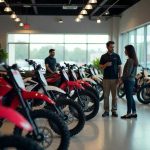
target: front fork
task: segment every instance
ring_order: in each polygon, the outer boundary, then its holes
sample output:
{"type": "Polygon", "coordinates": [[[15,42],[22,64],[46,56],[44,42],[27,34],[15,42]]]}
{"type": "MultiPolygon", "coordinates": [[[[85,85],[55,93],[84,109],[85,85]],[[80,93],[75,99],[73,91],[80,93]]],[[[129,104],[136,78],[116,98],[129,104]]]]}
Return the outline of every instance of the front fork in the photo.
{"type": "Polygon", "coordinates": [[[38,128],[34,120],[34,119],[31,118],[31,113],[30,115],[31,110],[30,105],[29,106],[28,102],[25,101],[22,96],[21,91],[21,89],[18,93],[19,99],[21,104],[23,108],[23,112],[25,115],[25,116],[28,120],[32,126],[33,130],[33,135],[35,136],[36,140],[41,140],[42,138],[38,128]]]}

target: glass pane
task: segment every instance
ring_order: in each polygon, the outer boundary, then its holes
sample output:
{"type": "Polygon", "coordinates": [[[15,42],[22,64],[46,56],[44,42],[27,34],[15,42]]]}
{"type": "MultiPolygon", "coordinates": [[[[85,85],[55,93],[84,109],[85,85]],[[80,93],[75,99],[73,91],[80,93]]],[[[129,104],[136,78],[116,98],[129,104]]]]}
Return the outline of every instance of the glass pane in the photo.
{"type": "Polygon", "coordinates": [[[107,43],[109,40],[109,36],[107,35],[88,35],[88,43],[107,43]]]}
{"type": "Polygon", "coordinates": [[[68,34],[70,35],[65,35],[65,43],[86,43],[87,42],[86,39],[86,35],[72,35],[68,34]]]}
{"type": "Polygon", "coordinates": [[[147,67],[150,68],[150,25],[148,25],[147,28],[147,67]]]}
{"type": "Polygon", "coordinates": [[[21,69],[28,70],[29,68],[28,63],[24,62],[26,61],[24,60],[28,58],[28,44],[9,44],[9,65],[11,65],[15,63],[17,63],[17,64],[20,68],[21,69]]]}
{"type": "Polygon", "coordinates": [[[62,34],[31,34],[30,37],[30,42],[33,43],[64,43],[64,35],[62,34]]]}
{"type": "Polygon", "coordinates": [[[85,64],[86,62],[86,44],[66,44],[65,47],[65,61],[72,64],[79,64],[77,65],[85,64]]]}
{"type": "Polygon", "coordinates": [[[93,60],[97,58],[100,59],[101,55],[107,52],[106,45],[107,44],[88,44],[88,63],[92,64],[93,60]]]}
{"type": "Polygon", "coordinates": [[[8,34],[8,43],[28,43],[29,41],[29,34],[8,34]]]}
{"type": "Polygon", "coordinates": [[[45,58],[49,56],[49,49],[53,48],[54,50],[55,48],[55,57],[58,63],[59,62],[63,60],[63,55],[64,45],[60,44],[31,44],[30,47],[30,59],[32,59],[36,61],[37,63],[41,64],[44,69],[45,67],[45,61],[44,63],[45,58]]]}
{"type": "Polygon", "coordinates": [[[129,44],[130,44],[134,46],[135,44],[135,31],[131,31],[130,33],[129,31],[129,44]]]}
{"type": "Polygon", "coordinates": [[[144,42],[144,27],[137,29],[137,35],[136,39],[137,45],[137,56],[140,64],[144,66],[146,66],[146,60],[145,62],[146,58],[146,54],[144,42]]]}

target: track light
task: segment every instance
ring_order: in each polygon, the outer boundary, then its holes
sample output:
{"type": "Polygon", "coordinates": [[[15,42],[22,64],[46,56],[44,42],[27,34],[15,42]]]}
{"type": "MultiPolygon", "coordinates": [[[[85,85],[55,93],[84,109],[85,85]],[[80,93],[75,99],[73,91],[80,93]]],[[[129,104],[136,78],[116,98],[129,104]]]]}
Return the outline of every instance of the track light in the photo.
{"type": "Polygon", "coordinates": [[[108,9],[105,13],[105,15],[109,15],[110,13],[108,9]]]}

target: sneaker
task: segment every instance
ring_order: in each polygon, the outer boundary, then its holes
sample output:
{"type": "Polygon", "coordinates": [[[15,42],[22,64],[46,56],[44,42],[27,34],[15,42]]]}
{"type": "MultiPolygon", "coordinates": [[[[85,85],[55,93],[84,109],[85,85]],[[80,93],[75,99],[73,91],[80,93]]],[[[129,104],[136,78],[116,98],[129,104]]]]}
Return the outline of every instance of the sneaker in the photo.
{"type": "Polygon", "coordinates": [[[118,114],[116,112],[112,112],[112,117],[118,117],[118,114]]]}
{"type": "Polygon", "coordinates": [[[104,112],[102,115],[102,117],[108,117],[109,116],[109,112],[104,112]]]}
{"type": "Polygon", "coordinates": [[[131,114],[132,119],[133,118],[137,118],[137,114],[131,114]]]}
{"type": "Polygon", "coordinates": [[[121,116],[121,119],[131,119],[132,117],[132,115],[131,114],[127,114],[123,116],[121,116]]]}

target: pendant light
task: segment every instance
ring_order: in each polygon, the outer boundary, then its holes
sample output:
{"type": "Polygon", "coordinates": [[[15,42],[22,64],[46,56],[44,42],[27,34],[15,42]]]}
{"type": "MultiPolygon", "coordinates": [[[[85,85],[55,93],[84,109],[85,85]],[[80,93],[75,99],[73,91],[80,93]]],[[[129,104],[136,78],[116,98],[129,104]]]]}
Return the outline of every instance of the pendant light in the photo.
{"type": "Polygon", "coordinates": [[[101,19],[99,17],[97,20],[97,23],[101,24],[99,23],[101,23],[101,19]]]}
{"type": "Polygon", "coordinates": [[[10,17],[10,18],[14,19],[17,18],[17,14],[16,16],[15,12],[13,12],[10,17]]]}
{"type": "Polygon", "coordinates": [[[89,0],[89,3],[93,3],[93,4],[98,2],[96,1],[98,0],[89,0]]]}
{"type": "Polygon", "coordinates": [[[20,27],[23,27],[24,25],[21,21],[19,24],[20,27]]]}
{"type": "Polygon", "coordinates": [[[81,14],[77,16],[79,17],[77,18],[83,19],[85,17],[81,14]]]}
{"type": "Polygon", "coordinates": [[[16,23],[17,22],[21,21],[20,18],[16,17],[18,18],[15,18],[16,23]]]}
{"type": "Polygon", "coordinates": [[[0,0],[0,3],[6,2],[4,0],[0,0]]]}
{"type": "Polygon", "coordinates": [[[83,9],[81,12],[82,15],[86,15],[87,14],[87,10],[83,9]]]}
{"type": "Polygon", "coordinates": [[[76,22],[80,22],[81,20],[81,19],[77,17],[75,20],[76,22]]]}
{"type": "Polygon", "coordinates": [[[4,10],[6,12],[11,12],[13,10],[7,5],[4,10]]]}
{"type": "Polygon", "coordinates": [[[85,7],[85,9],[89,10],[93,8],[91,4],[87,4],[85,7]]]}

